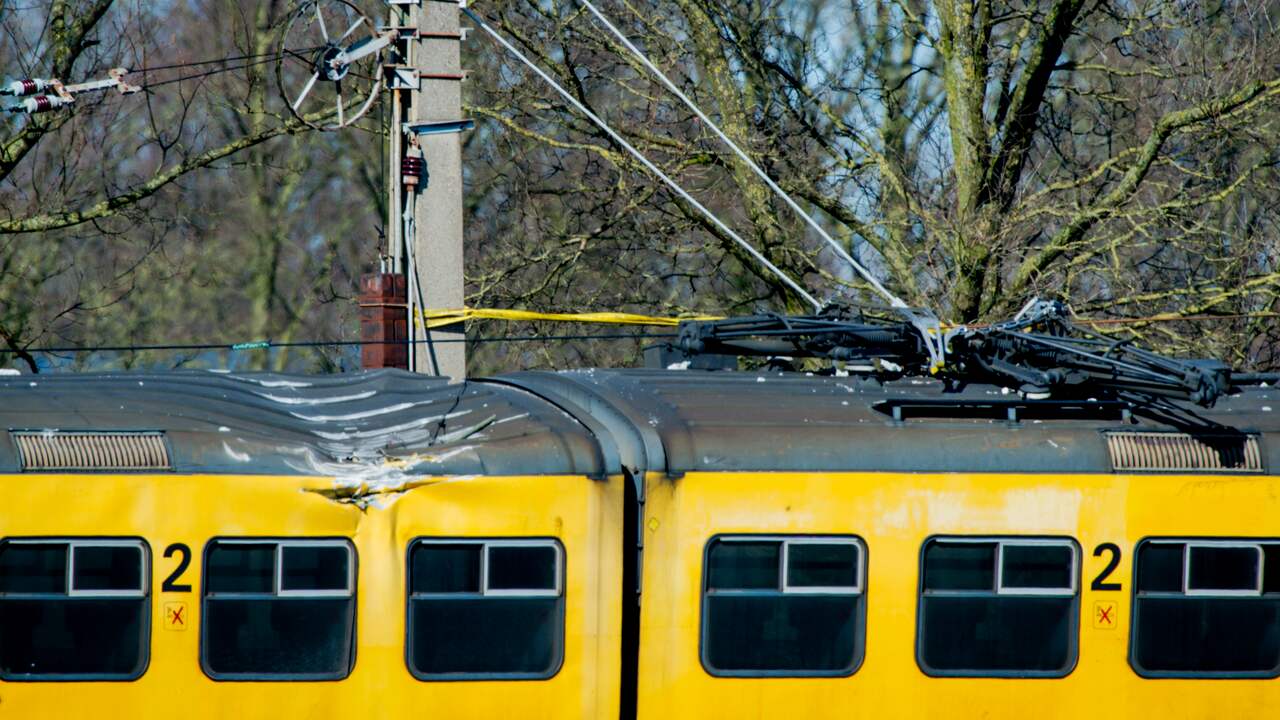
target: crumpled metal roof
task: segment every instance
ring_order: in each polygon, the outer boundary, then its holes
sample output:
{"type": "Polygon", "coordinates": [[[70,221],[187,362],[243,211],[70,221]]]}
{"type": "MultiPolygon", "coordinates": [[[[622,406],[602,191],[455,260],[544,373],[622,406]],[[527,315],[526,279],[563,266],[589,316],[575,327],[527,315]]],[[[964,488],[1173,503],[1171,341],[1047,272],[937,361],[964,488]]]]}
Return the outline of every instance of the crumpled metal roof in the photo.
{"type": "MultiPolygon", "coordinates": [[[[897,421],[884,410],[886,403],[1000,403],[1017,396],[999,388],[976,386],[953,392],[938,382],[908,379],[884,384],[863,378],[817,377],[802,374],[640,370],[594,370],[516,373],[450,385],[444,380],[390,369],[324,376],[194,371],[0,377],[0,425],[7,430],[163,431],[174,471],[247,474],[294,474],[336,477],[347,485],[403,486],[408,478],[429,475],[571,474],[598,477],[623,471],[660,472],[675,477],[693,470],[732,471],[763,470],[929,472],[1113,472],[1105,432],[1166,430],[1259,434],[1262,464],[1268,472],[1280,466],[1280,416],[1272,412],[1274,388],[1253,388],[1226,398],[1210,409],[1172,404],[1161,413],[1135,412],[1132,417],[1021,418],[1018,422],[923,413],[927,417],[897,421]]],[[[11,433],[0,432],[0,472],[18,472],[20,461],[11,433]]]]}
{"type": "MultiPolygon", "coordinates": [[[[449,385],[446,380],[394,370],[380,370],[346,374],[309,376],[192,371],[4,376],[0,380],[0,423],[8,430],[164,431],[174,471],[253,474],[356,475],[392,468],[402,474],[600,474],[602,467],[595,443],[583,425],[547,402],[514,388],[470,382],[449,385]]],[[[19,470],[19,458],[9,433],[0,433],[0,473],[19,470]]]]}

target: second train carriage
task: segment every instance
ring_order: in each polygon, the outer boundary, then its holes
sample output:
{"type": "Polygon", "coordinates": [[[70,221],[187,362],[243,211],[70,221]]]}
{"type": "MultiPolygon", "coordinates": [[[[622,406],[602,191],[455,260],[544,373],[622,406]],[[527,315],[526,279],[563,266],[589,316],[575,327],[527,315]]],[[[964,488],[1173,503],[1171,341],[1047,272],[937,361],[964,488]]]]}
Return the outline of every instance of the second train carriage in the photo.
{"type": "Polygon", "coordinates": [[[450,717],[1016,717],[1261,716],[1280,708],[1280,496],[1271,389],[1243,389],[1213,407],[1152,414],[1118,402],[1036,402],[984,386],[951,393],[938,383],[781,374],[623,371],[520,373],[455,385],[385,370],[346,377],[173,373],[3,378],[0,383],[4,432],[0,432],[0,711],[11,717],[157,716],[332,717],[436,715],[450,717]]]}

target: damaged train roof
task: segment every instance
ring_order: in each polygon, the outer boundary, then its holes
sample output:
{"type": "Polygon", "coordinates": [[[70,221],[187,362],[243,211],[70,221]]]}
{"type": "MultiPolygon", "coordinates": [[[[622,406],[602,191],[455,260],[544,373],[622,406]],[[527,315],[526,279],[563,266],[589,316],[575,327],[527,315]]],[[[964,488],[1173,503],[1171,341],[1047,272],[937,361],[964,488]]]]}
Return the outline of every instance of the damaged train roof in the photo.
{"type": "Polygon", "coordinates": [[[859,377],[825,377],[791,373],[613,370],[516,373],[456,384],[392,369],[322,376],[191,371],[2,377],[0,386],[0,473],[24,470],[23,439],[82,433],[162,435],[168,469],[179,472],[314,475],[352,478],[393,467],[396,476],[566,474],[598,477],[623,471],[657,471],[675,477],[692,470],[741,471],[752,470],[946,472],[1109,472],[1120,470],[1267,472],[1280,462],[1280,451],[1268,436],[1280,429],[1271,407],[1273,388],[1243,389],[1208,409],[1167,401],[1148,405],[1086,399],[1075,402],[1025,400],[1003,388],[978,386],[956,389],[931,380],[878,381],[859,377]]]}
{"type": "Polygon", "coordinates": [[[0,473],[22,468],[14,431],[141,433],[160,431],[165,437],[171,469],[180,472],[252,474],[332,475],[394,459],[405,474],[599,474],[602,467],[595,444],[583,425],[550,404],[516,388],[471,382],[451,385],[446,380],[394,370],[378,370],[357,373],[313,376],[195,371],[10,376],[0,379],[0,416],[8,433],[0,434],[0,473]]]}

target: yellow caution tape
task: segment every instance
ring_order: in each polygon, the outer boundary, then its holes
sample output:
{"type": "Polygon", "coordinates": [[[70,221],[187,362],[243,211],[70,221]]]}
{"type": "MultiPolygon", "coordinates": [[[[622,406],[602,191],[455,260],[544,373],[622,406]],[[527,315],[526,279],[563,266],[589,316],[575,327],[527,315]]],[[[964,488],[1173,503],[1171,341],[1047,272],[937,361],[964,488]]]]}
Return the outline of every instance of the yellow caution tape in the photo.
{"type": "Polygon", "coordinates": [[[674,318],[615,312],[554,313],[520,310],[466,307],[457,309],[417,310],[417,326],[432,329],[475,319],[490,319],[514,321],[546,321],[672,327],[686,320],[720,320],[722,316],[700,315],[674,318]]]}

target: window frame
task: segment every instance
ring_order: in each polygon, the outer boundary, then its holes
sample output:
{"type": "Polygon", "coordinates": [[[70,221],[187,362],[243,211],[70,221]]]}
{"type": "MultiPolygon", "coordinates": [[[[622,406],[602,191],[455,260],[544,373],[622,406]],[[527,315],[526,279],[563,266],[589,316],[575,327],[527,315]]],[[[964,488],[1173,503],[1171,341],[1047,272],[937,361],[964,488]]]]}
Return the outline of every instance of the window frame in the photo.
{"type": "MultiPolygon", "coordinates": [[[[480,556],[480,597],[560,597],[563,593],[564,552],[559,542],[536,539],[506,539],[502,540],[486,541],[482,544],[483,549],[480,556]],[[516,588],[494,589],[490,587],[489,567],[491,550],[496,548],[522,547],[551,547],[555,552],[554,575],[555,586],[551,589],[541,588],[516,588]]],[[[428,595],[463,594],[461,593],[418,593],[419,596],[428,595]]],[[[457,541],[450,541],[445,543],[424,543],[427,544],[469,544],[457,541]]]]}
{"type": "Polygon", "coordinates": [[[1191,597],[1211,597],[1220,596],[1243,597],[1261,597],[1263,593],[1263,578],[1265,570],[1265,555],[1261,543],[1241,542],[1225,540],[1219,541],[1188,541],[1184,542],[1155,540],[1153,544],[1183,544],[1183,579],[1181,595],[1191,597]],[[1227,589],[1191,588],[1192,550],[1196,548],[1213,548],[1252,549],[1256,552],[1257,567],[1255,575],[1255,587],[1251,589],[1227,589]]]}
{"type": "Polygon", "coordinates": [[[404,586],[405,590],[404,659],[406,669],[414,679],[420,682],[463,682],[486,681],[512,682],[549,681],[558,675],[565,661],[567,626],[566,552],[560,538],[547,536],[511,537],[436,536],[414,536],[408,543],[405,556],[404,586]],[[554,639],[552,651],[556,658],[550,669],[544,673],[501,672],[422,673],[413,664],[414,631],[413,622],[413,600],[418,599],[456,599],[460,597],[476,600],[491,598],[555,598],[557,602],[558,631],[554,639]],[[413,592],[413,552],[420,545],[468,545],[481,546],[478,590],[462,592],[413,592]],[[555,552],[555,588],[489,589],[489,552],[491,547],[551,547],[555,552]]]}
{"type": "Polygon", "coordinates": [[[350,538],[329,536],[312,538],[293,536],[221,536],[211,538],[206,542],[201,556],[200,581],[200,631],[198,641],[199,664],[203,673],[215,682],[332,682],[344,680],[349,677],[357,661],[359,608],[358,599],[358,552],[350,538]],[[210,598],[226,600],[269,599],[275,601],[286,601],[312,598],[349,599],[352,605],[352,617],[349,644],[349,661],[341,673],[327,674],[303,673],[219,673],[209,667],[206,651],[209,626],[207,619],[207,603],[210,598]],[[272,575],[272,592],[210,592],[209,587],[209,555],[217,545],[276,545],[275,560],[272,575]],[[287,546],[322,547],[342,547],[348,551],[347,590],[282,590],[283,549],[287,546]]]}
{"type": "Polygon", "coordinates": [[[142,536],[80,536],[61,535],[57,536],[0,536],[0,547],[6,544],[23,545],[40,545],[63,544],[67,546],[64,593],[0,593],[0,598],[26,598],[70,602],[88,600],[95,598],[116,599],[139,599],[145,601],[139,624],[141,659],[137,672],[126,675],[95,673],[48,674],[16,674],[0,672],[0,682],[134,682],[144,676],[149,668],[151,656],[152,622],[151,617],[154,605],[152,589],[152,558],[150,544],[142,536]],[[136,590],[74,590],[74,556],[76,547],[132,547],[140,550],[140,588],[136,590]]]}
{"type": "Polygon", "coordinates": [[[1080,563],[1080,547],[1072,540],[1065,540],[1042,538],[1032,538],[997,542],[995,589],[996,595],[1029,596],[1043,596],[1058,597],[1075,596],[1079,591],[1080,563]],[[1025,547],[1067,547],[1072,553],[1069,578],[1070,583],[1066,588],[1058,587],[1005,587],[1004,582],[1004,564],[1005,550],[1006,546],[1025,547]]]}
{"type": "Polygon", "coordinates": [[[137,598],[146,596],[149,585],[149,566],[145,542],[126,540],[103,539],[76,541],[69,543],[67,557],[67,596],[83,598],[92,597],[104,597],[137,598]],[[124,547],[136,549],[139,553],[140,577],[140,587],[136,589],[100,590],[87,589],[83,590],[75,588],[75,560],[77,548],[104,548],[124,547]]]}
{"type": "Polygon", "coordinates": [[[918,580],[915,649],[915,658],[918,668],[927,676],[935,678],[985,678],[1060,679],[1070,676],[1079,664],[1080,648],[1080,619],[1082,603],[1081,575],[1082,571],[1081,546],[1074,536],[1020,535],[957,535],[935,534],[925,538],[918,553],[918,580]],[[1003,670],[945,669],[933,668],[923,659],[924,617],[925,598],[930,597],[954,597],[1071,598],[1073,607],[1069,615],[1068,646],[1069,663],[1062,670],[1003,670]],[[927,549],[934,543],[961,544],[996,544],[992,585],[990,590],[962,589],[927,590],[925,585],[927,549]],[[1022,547],[1033,546],[1068,547],[1072,553],[1070,588],[1005,588],[1003,582],[1005,545],[1022,547]]]}
{"type": "Polygon", "coordinates": [[[868,572],[869,554],[865,540],[857,534],[771,533],[718,533],[711,536],[703,546],[701,580],[699,587],[699,633],[698,648],[699,660],[704,672],[713,677],[734,678],[837,678],[850,677],[859,671],[865,659],[868,572]],[[799,670],[785,669],[763,670],[737,670],[716,668],[708,661],[707,648],[709,598],[716,595],[756,596],[821,595],[854,598],[856,604],[854,622],[855,639],[853,656],[849,667],[833,670],[799,670]],[[775,542],[780,542],[777,585],[772,589],[757,588],[717,589],[710,588],[710,551],[716,542],[775,542]],[[788,582],[789,548],[790,544],[809,545],[851,545],[858,551],[858,576],[856,586],[795,586],[788,582]]]}
{"type": "Polygon", "coordinates": [[[276,597],[291,598],[328,598],[355,597],[356,576],[355,565],[355,550],[351,543],[342,540],[320,539],[311,542],[292,539],[278,543],[274,577],[274,588],[276,597]],[[348,553],[347,580],[345,589],[303,589],[285,590],[283,572],[285,549],[290,547],[300,547],[313,548],[328,547],[345,549],[348,553]]]}
{"type": "Polygon", "coordinates": [[[1131,573],[1131,590],[1129,594],[1132,616],[1128,638],[1127,661],[1132,671],[1141,678],[1158,680],[1169,679],[1226,680],[1240,679],[1267,680],[1280,678],[1280,659],[1272,671],[1185,671],[1149,670],[1141,667],[1136,658],[1140,610],[1140,597],[1243,600],[1262,599],[1268,595],[1276,595],[1280,601],[1280,592],[1264,593],[1265,554],[1264,545],[1280,545],[1280,537],[1200,536],[1148,536],[1140,539],[1134,545],[1131,573]],[[1190,588],[1190,550],[1192,546],[1207,547],[1256,547],[1259,552],[1259,574],[1257,590],[1210,590],[1190,588]],[[1183,545],[1181,592],[1169,591],[1139,591],[1139,559],[1142,548],[1148,544],[1161,545],[1183,545]]]}

